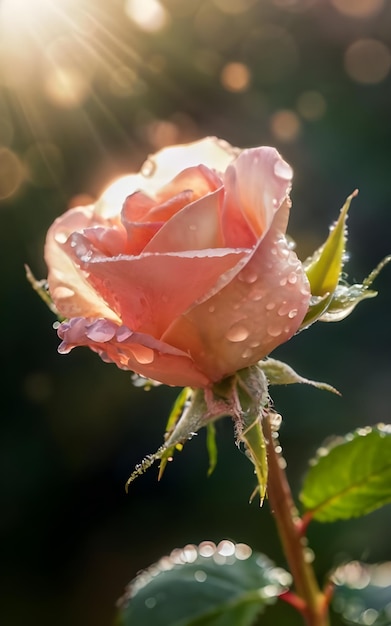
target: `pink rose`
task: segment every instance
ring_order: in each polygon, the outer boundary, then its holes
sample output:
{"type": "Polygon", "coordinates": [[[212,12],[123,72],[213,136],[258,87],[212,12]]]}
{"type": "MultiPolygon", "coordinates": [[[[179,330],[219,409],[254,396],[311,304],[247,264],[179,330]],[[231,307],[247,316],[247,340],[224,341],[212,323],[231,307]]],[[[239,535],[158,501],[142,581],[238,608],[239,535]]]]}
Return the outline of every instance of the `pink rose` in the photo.
{"type": "Polygon", "coordinates": [[[48,232],[45,249],[50,294],[60,314],[68,320],[59,325],[58,333],[62,341],[58,351],[66,353],[76,346],[87,346],[99,354],[103,360],[166,384],[180,386],[205,387],[242,368],[254,364],[292,336],[298,329],[308,308],[310,294],[308,282],[301,263],[285,238],[290,206],[291,169],[274,148],[262,147],[240,151],[215,138],[207,138],[188,145],[165,148],[145,163],[140,173],[124,177],[107,190],[95,205],[71,209],[55,221],[48,232]]]}

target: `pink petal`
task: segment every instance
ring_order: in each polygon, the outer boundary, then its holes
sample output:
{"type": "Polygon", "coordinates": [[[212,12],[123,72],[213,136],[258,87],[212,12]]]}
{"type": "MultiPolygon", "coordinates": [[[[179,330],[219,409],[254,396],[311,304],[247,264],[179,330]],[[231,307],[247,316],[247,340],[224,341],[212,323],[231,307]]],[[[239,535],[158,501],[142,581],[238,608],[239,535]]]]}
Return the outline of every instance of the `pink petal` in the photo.
{"type": "MultiPolygon", "coordinates": [[[[274,223],[264,239],[260,241],[242,271],[224,288],[188,311],[172,324],[171,328],[162,336],[162,340],[181,349],[187,349],[198,366],[210,379],[217,381],[226,376],[263,358],[279,345],[288,340],[298,329],[308,308],[310,294],[308,282],[301,264],[274,223]]],[[[278,215],[275,223],[286,220],[278,215]]]]}
{"type": "Polygon", "coordinates": [[[86,273],[89,283],[126,325],[135,330],[153,335],[158,338],[176,318],[219,284],[224,284],[237,272],[249,254],[248,250],[238,250],[224,249],[163,254],[146,253],[138,257],[121,255],[113,258],[107,258],[96,254],[85,237],[79,233],[75,233],[66,244],[67,252],[86,273]]]}
{"type": "Polygon", "coordinates": [[[133,371],[143,376],[169,385],[180,386],[204,387],[209,384],[209,380],[196,366],[192,360],[187,354],[149,336],[141,333],[135,333],[125,326],[120,326],[107,319],[90,320],[83,318],[75,318],[61,324],[57,332],[62,341],[58,352],[67,353],[77,346],[86,346],[99,354],[104,361],[114,363],[122,369],[133,371]]]}
{"type": "Polygon", "coordinates": [[[191,202],[202,197],[209,193],[214,191],[222,186],[222,180],[216,173],[201,163],[196,167],[190,167],[182,171],[171,181],[159,190],[157,197],[161,200],[167,200],[178,194],[184,190],[191,190],[192,194],[191,202]]]}
{"type": "Polygon", "coordinates": [[[72,209],[53,222],[47,234],[45,245],[45,260],[49,269],[48,276],[49,291],[54,303],[62,316],[71,317],[80,315],[93,316],[103,316],[113,319],[117,319],[115,313],[109,309],[104,301],[94,290],[86,280],[84,273],[77,268],[69,257],[63,245],[73,231],[80,230],[94,225],[101,226],[102,220],[96,218],[92,206],[72,209]]]}
{"type": "Polygon", "coordinates": [[[292,170],[275,149],[268,147],[261,147],[243,151],[233,163],[227,168],[224,178],[224,184],[226,195],[223,211],[223,229],[227,246],[240,245],[249,246],[249,231],[253,234],[252,237],[258,240],[269,228],[277,212],[284,201],[288,196],[291,186],[292,170]]]}
{"type": "Polygon", "coordinates": [[[209,249],[223,247],[224,244],[221,231],[220,202],[223,190],[218,190],[188,205],[168,221],[158,232],[146,247],[144,252],[155,252],[159,253],[209,249]]]}

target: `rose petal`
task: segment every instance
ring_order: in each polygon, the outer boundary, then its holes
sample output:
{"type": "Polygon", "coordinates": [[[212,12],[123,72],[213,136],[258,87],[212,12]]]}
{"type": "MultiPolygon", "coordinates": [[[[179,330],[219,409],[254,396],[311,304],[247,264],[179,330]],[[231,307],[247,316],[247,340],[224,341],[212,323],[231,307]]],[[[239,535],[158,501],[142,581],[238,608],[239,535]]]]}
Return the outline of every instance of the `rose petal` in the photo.
{"type": "MultiPolygon", "coordinates": [[[[173,323],[170,329],[162,336],[162,340],[181,349],[187,349],[200,369],[212,380],[217,381],[226,376],[263,358],[279,345],[289,339],[297,330],[307,310],[310,294],[308,282],[303,269],[294,252],[290,250],[285,238],[274,223],[264,239],[260,241],[243,270],[224,288],[191,309],[173,323]]],[[[276,224],[286,219],[276,215],[276,224]]],[[[281,207],[287,212],[289,208],[281,207]]]]}
{"type": "Polygon", "coordinates": [[[173,252],[223,247],[223,240],[221,230],[220,199],[224,190],[218,190],[185,207],[164,225],[145,248],[144,252],[173,252]]]}
{"type": "Polygon", "coordinates": [[[207,377],[199,370],[187,354],[147,335],[140,333],[135,333],[125,326],[119,326],[108,320],[103,319],[91,320],[83,318],[74,318],[68,322],[62,323],[58,330],[58,334],[62,341],[59,348],[59,353],[69,353],[75,346],[86,346],[99,354],[104,361],[114,363],[122,369],[133,371],[141,375],[169,385],[180,386],[206,387],[209,383],[207,377]]]}
{"type": "Polygon", "coordinates": [[[238,272],[251,251],[224,249],[166,254],[144,254],[138,257],[134,257],[122,255],[115,258],[107,258],[97,255],[89,246],[88,240],[81,233],[75,233],[66,244],[68,252],[87,274],[89,282],[121,319],[124,324],[135,330],[150,334],[159,338],[177,316],[184,312],[196,301],[215,287],[217,283],[222,284],[230,280],[233,274],[238,272]]]}
{"type": "Polygon", "coordinates": [[[48,282],[50,295],[61,315],[65,317],[84,316],[104,316],[111,319],[117,319],[115,313],[109,309],[104,301],[85,279],[85,277],[74,264],[64,249],[63,244],[74,230],[82,230],[93,225],[101,225],[103,220],[97,220],[92,207],[77,207],[69,211],[55,221],[50,228],[47,235],[44,254],[46,263],[49,269],[48,276],[48,282]]]}
{"type": "Polygon", "coordinates": [[[291,187],[292,169],[281,157],[275,148],[261,147],[243,151],[233,163],[227,167],[224,177],[224,185],[226,193],[222,219],[226,245],[231,246],[243,245],[248,246],[250,241],[258,240],[268,229],[281,205],[288,196],[291,187]],[[249,229],[253,235],[251,239],[249,229]]]}

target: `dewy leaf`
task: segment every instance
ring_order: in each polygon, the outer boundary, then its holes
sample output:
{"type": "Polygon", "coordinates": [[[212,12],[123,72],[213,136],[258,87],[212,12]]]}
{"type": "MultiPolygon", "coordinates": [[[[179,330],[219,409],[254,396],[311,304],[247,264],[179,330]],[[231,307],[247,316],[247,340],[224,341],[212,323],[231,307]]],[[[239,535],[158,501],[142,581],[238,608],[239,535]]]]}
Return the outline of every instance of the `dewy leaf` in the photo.
{"type": "Polygon", "coordinates": [[[308,517],[323,522],[328,522],[362,516],[386,504],[391,502],[391,426],[380,424],[374,427],[361,428],[343,438],[336,439],[329,445],[319,449],[318,454],[306,476],[300,498],[308,517]]]}
{"type": "Polygon", "coordinates": [[[337,568],[332,577],[335,587],[333,599],[333,609],[349,624],[367,624],[373,626],[389,626],[391,622],[391,562],[370,565],[354,561],[345,564],[337,568]]]}
{"type": "Polygon", "coordinates": [[[216,546],[213,542],[205,541],[198,546],[189,545],[182,549],[177,549],[137,577],[129,586],[120,604],[118,624],[124,626],[250,626],[261,611],[287,589],[291,582],[290,574],[280,568],[276,568],[268,558],[261,554],[252,552],[251,548],[244,544],[236,544],[224,539],[216,546]]]}
{"type": "Polygon", "coordinates": [[[311,294],[315,296],[324,296],[326,293],[331,294],[335,289],[339,281],[342,269],[345,251],[346,239],[346,220],[351,201],[357,194],[356,189],[347,199],[341,210],[339,218],[332,228],[326,241],[316,253],[309,259],[305,263],[305,269],[311,288],[311,294]]]}
{"type": "Polygon", "coordinates": [[[305,384],[340,395],[340,393],[332,386],[326,383],[312,380],[301,376],[291,367],[283,362],[269,357],[264,360],[259,362],[258,364],[266,376],[270,385],[283,385],[299,383],[305,384]]]}

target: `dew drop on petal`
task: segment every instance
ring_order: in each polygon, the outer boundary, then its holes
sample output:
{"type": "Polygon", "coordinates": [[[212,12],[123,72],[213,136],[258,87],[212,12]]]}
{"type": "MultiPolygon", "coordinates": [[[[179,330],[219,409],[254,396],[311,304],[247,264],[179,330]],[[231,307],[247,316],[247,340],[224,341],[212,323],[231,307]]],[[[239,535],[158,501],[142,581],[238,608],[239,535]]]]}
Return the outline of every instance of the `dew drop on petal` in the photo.
{"type": "Polygon", "coordinates": [[[143,164],[141,168],[140,173],[145,177],[151,177],[154,173],[156,169],[156,163],[150,158],[148,158],[143,164]]]}
{"type": "Polygon", "coordinates": [[[260,346],[260,341],[256,340],[250,342],[250,347],[252,348],[256,348],[260,346]]]}
{"type": "Polygon", "coordinates": [[[250,284],[251,284],[257,281],[258,277],[256,273],[252,271],[245,270],[240,273],[238,277],[240,281],[250,284]]]}
{"type": "Polygon", "coordinates": [[[243,341],[248,338],[249,332],[247,328],[242,324],[235,324],[228,330],[225,336],[230,341],[235,342],[239,342],[243,341]]]}
{"type": "Polygon", "coordinates": [[[250,348],[246,348],[241,355],[243,359],[246,359],[251,357],[252,355],[252,350],[250,348]]]}
{"type": "Polygon", "coordinates": [[[288,282],[291,284],[295,284],[297,282],[298,278],[296,272],[291,272],[288,277],[288,282]]]}
{"type": "Polygon", "coordinates": [[[291,180],[293,176],[293,172],[292,169],[289,164],[284,161],[281,159],[276,162],[274,166],[274,171],[275,175],[282,179],[287,181],[291,180]]]}
{"type": "Polygon", "coordinates": [[[274,302],[268,302],[265,307],[267,311],[271,311],[272,310],[276,307],[276,303],[274,302]]]}
{"type": "Polygon", "coordinates": [[[256,301],[258,301],[262,299],[265,295],[265,291],[260,289],[256,289],[252,291],[250,295],[251,300],[256,301]]]}
{"type": "Polygon", "coordinates": [[[277,312],[279,316],[285,316],[288,314],[289,316],[290,308],[291,304],[285,301],[284,301],[279,308],[277,312]]]}
{"type": "Polygon", "coordinates": [[[53,297],[56,299],[63,299],[73,297],[75,294],[74,290],[70,288],[63,286],[59,286],[54,289],[53,293],[53,297]]]}
{"type": "Polygon", "coordinates": [[[148,347],[142,346],[132,346],[131,350],[136,361],[141,364],[151,364],[154,360],[154,351],[148,347]]]}
{"type": "Polygon", "coordinates": [[[297,316],[298,312],[298,309],[292,309],[288,312],[288,316],[291,320],[292,319],[297,316]]]}
{"type": "Polygon", "coordinates": [[[189,228],[190,231],[195,231],[197,230],[197,226],[194,224],[190,224],[188,228],[189,228]]]}
{"type": "Polygon", "coordinates": [[[281,326],[277,325],[270,325],[267,329],[268,334],[273,337],[277,337],[282,334],[282,330],[281,326]]]}
{"type": "Polygon", "coordinates": [[[211,304],[213,305],[211,305],[208,307],[208,311],[211,313],[214,313],[215,311],[215,305],[211,304]]]}
{"type": "Polygon", "coordinates": [[[62,244],[66,242],[67,241],[67,237],[66,233],[60,231],[55,233],[54,238],[57,243],[62,244]]]}
{"type": "Polygon", "coordinates": [[[280,280],[279,285],[282,286],[282,287],[287,285],[288,279],[285,277],[280,280]]]}

